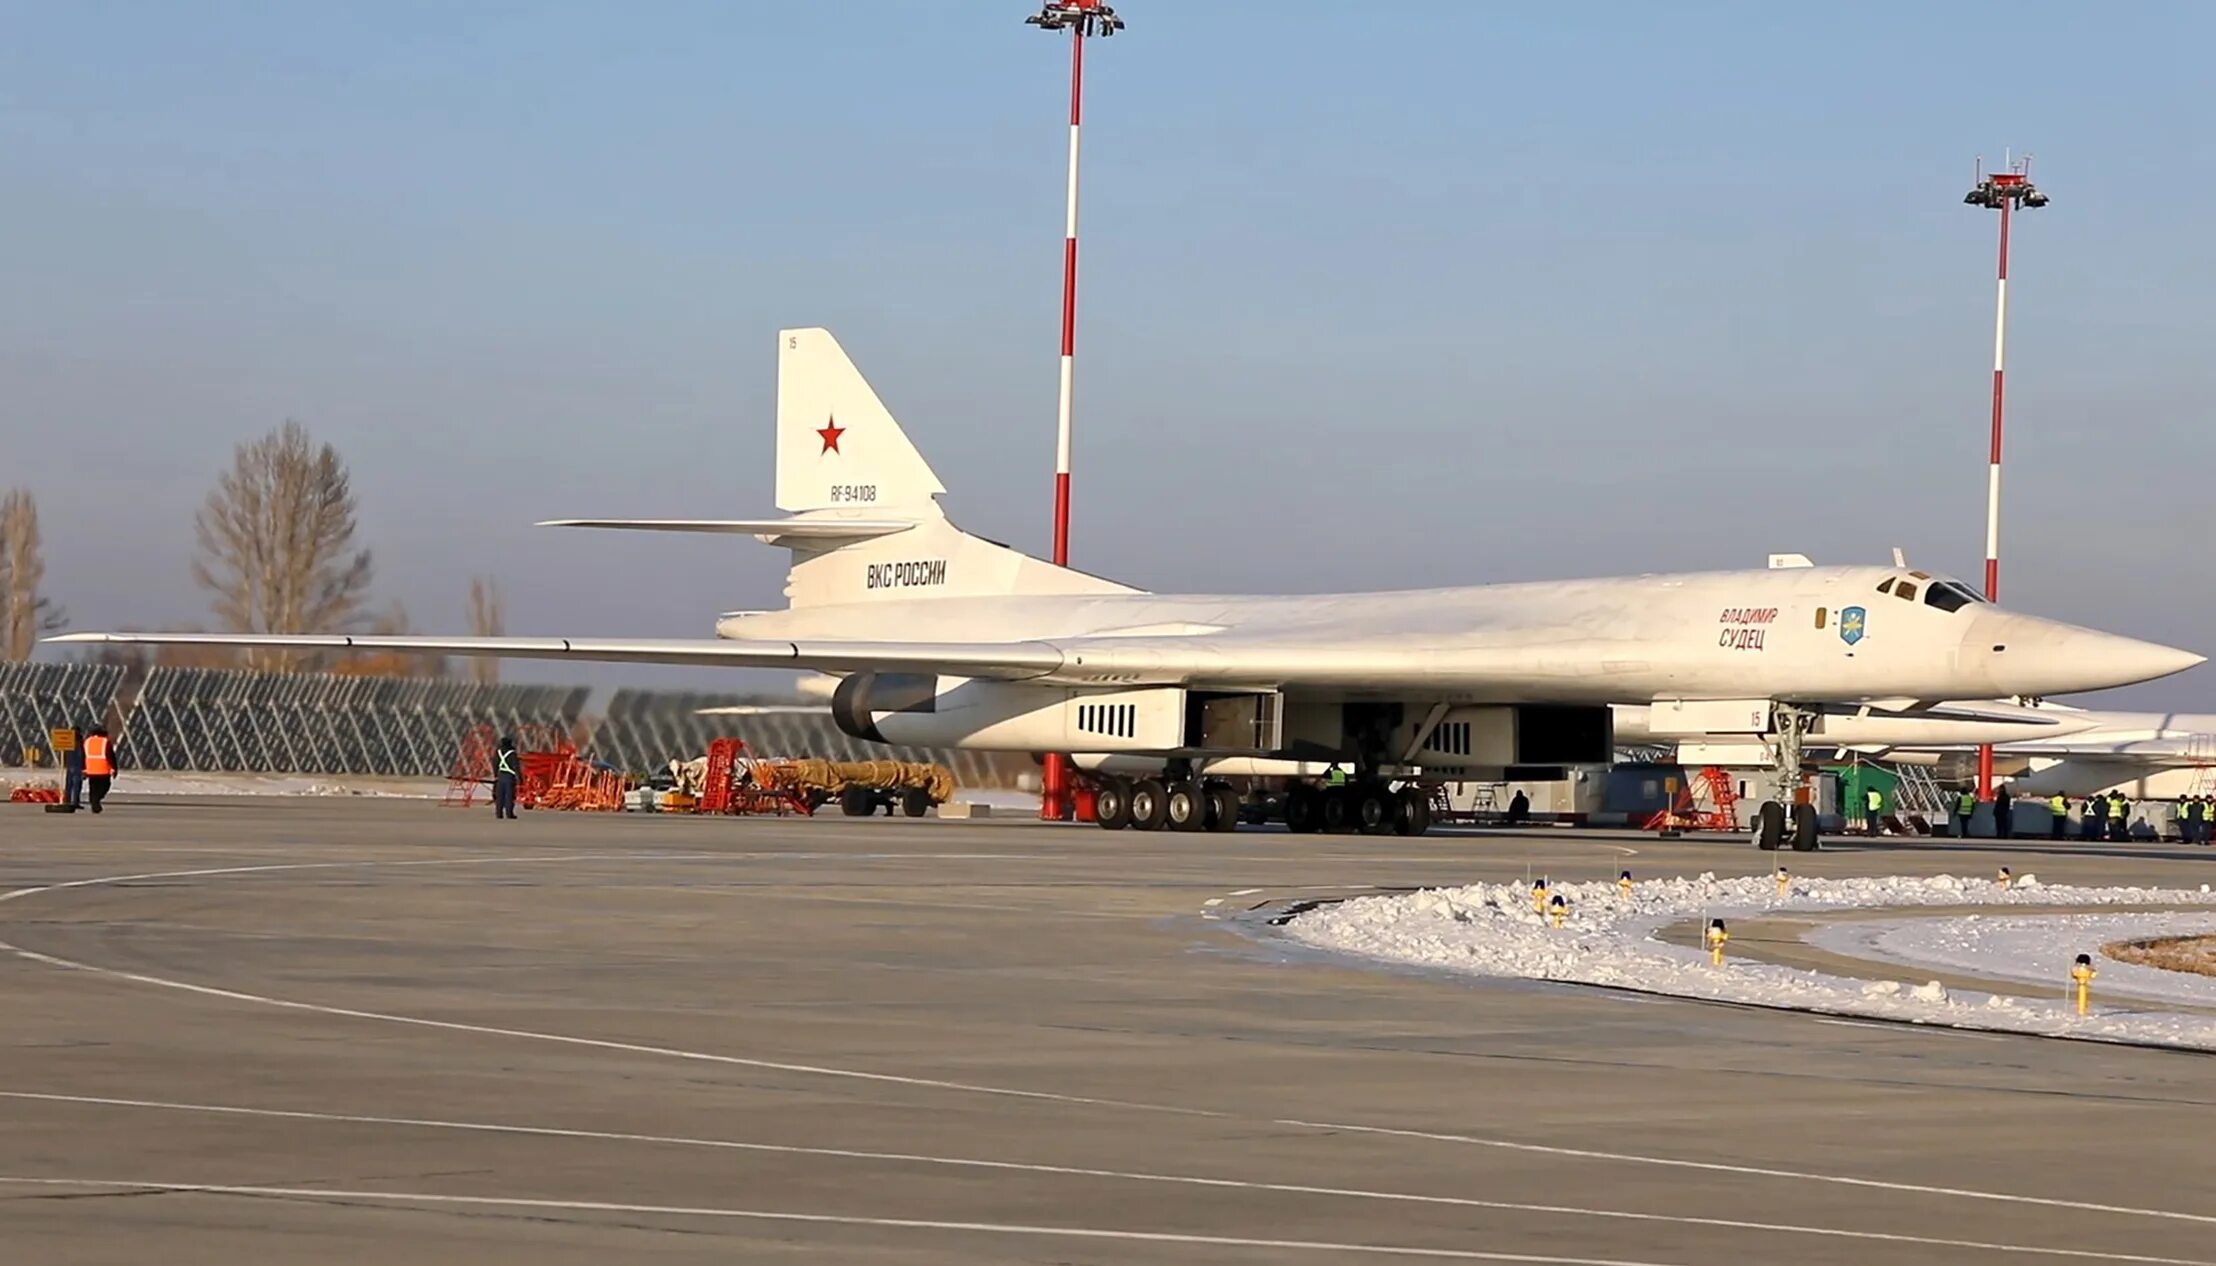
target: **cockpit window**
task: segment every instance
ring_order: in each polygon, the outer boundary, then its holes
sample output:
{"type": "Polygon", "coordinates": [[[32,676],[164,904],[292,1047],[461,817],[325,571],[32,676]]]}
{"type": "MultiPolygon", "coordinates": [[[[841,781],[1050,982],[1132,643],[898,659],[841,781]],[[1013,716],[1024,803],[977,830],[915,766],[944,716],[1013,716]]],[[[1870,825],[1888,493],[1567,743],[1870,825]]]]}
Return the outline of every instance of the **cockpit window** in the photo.
{"type": "Polygon", "coordinates": [[[1877,592],[1883,594],[1887,594],[1891,593],[1895,582],[1895,578],[1889,578],[1877,585],[1877,592]]]}
{"type": "Polygon", "coordinates": [[[1917,586],[1903,579],[1897,585],[1894,592],[1896,597],[1913,602],[1917,594],[1917,586]]]}
{"type": "Polygon", "coordinates": [[[1977,595],[1958,583],[1948,581],[1935,584],[1927,591],[1926,603],[1943,611],[1952,612],[1982,601],[1977,595]]]}

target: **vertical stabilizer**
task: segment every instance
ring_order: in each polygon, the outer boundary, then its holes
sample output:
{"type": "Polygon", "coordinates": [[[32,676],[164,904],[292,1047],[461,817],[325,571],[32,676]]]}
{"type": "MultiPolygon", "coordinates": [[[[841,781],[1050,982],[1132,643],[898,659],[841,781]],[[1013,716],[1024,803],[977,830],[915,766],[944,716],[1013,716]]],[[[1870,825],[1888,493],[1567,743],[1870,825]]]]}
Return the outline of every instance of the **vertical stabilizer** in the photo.
{"type": "Polygon", "coordinates": [[[786,511],[886,508],[905,511],[935,509],[934,498],[946,489],[828,329],[786,329],[779,333],[776,505],[786,511]]]}

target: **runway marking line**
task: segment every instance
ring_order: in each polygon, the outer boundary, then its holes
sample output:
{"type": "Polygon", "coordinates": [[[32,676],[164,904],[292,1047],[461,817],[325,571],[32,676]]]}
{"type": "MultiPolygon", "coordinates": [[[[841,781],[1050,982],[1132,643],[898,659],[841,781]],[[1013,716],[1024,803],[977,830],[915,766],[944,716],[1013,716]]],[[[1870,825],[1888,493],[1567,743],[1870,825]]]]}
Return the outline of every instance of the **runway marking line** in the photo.
{"type": "Polygon", "coordinates": [[[568,1213],[610,1213],[630,1215],[729,1219],[1020,1236],[1332,1253],[1349,1255],[1534,1264],[1538,1266],[1672,1266],[1645,1259],[1601,1258],[1309,1240],[1276,1239],[1065,1226],[819,1214],[766,1210],[359,1190],[0,1176],[0,1184],[159,1194],[191,1194],[308,1200],[323,1203],[360,1202],[524,1209],[568,1213]]]}
{"type": "Polygon", "coordinates": [[[1364,1200],[1463,1207],[1497,1211],[1657,1223],[1897,1243],[2001,1253],[2174,1266],[2213,1266],[2205,1259],[2187,1259],[1757,1221],[1352,1188],[1268,1182],[987,1159],[497,1123],[334,1113],[20,1091],[0,1091],[0,1099],[249,1117],[696,1148],[979,1169],[1364,1200]]]}
{"type": "MultiPolygon", "coordinates": [[[[32,951],[0,939],[0,951],[58,968],[233,1001],[322,1015],[715,1064],[1036,1101],[1111,1108],[1221,1120],[1252,1120],[1226,1111],[1092,1097],[794,1063],[322,1005],[220,988],[93,965],[32,951]]],[[[1349,1133],[1475,1146],[1531,1154],[1854,1187],[1865,1189],[2216,1225],[2216,1215],[1913,1183],[1799,1170],[1546,1145],[1485,1136],[1275,1117],[1268,1124],[1331,1133],[1349,1133]]],[[[42,893],[150,880],[325,869],[521,864],[575,860],[679,860],[723,857],[727,854],[586,854],[396,861],[291,863],[112,876],[0,892],[0,904],[42,893]]],[[[119,1184],[139,1189],[160,1184],[119,1184]]],[[[1564,1260],[1529,1258],[1495,1258],[1499,1260],[1564,1260]]]]}

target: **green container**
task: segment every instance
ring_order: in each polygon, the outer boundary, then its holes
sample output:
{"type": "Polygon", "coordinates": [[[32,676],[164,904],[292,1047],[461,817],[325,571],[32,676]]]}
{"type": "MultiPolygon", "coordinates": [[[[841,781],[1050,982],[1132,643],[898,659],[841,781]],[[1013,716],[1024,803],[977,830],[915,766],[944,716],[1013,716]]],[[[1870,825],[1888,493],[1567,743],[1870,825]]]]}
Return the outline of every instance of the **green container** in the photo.
{"type": "Polygon", "coordinates": [[[1840,790],[1840,807],[1843,815],[1851,819],[1859,819],[1864,811],[1866,790],[1876,789],[1882,797],[1880,813],[1890,814],[1896,811],[1899,779],[1896,774],[1880,766],[1864,763],[1860,764],[1830,767],[1830,771],[1838,777],[1840,790]]]}

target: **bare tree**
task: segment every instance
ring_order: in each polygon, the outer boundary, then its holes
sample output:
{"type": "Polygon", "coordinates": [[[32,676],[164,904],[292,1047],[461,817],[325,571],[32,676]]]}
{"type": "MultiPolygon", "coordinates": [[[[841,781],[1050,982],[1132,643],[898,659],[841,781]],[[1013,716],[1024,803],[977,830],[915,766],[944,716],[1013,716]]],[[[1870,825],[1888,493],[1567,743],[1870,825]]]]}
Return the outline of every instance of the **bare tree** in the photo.
{"type": "Polygon", "coordinates": [[[36,503],[31,493],[18,487],[0,497],[0,661],[19,662],[29,659],[39,637],[65,628],[67,615],[39,592],[45,575],[36,503]]]}
{"type": "MultiPolygon", "coordinates": [[[[196,518],[197,552],[193,568],[194,580],[212,593],[211,608],[226,631],[294,634],[344,632],[360,627],[373,566],[369,550],[355,551],[356,506],[346,465],[330,444],[316,445],[301,424],[289,420],[281,428],[235,449],[233,465],[219,479],[196,518]]],[[[267,669],[298,668],[304,659],[297,651],[258,651],[248,655],[250,666],[267,669]]]]}
{"type": "MultiPolygon", "coordinates": [[[[504,596],[495,578],[483,576],[472,578],[469,595],[468,626],[471,635],[477,637],[500,637],[506,633],[504,596]]],[[[498,684],[500,672],[499,660],[488,657],[476,657],[471,660],[471,676],[477,683],[485,685],[498,684]]]]}

